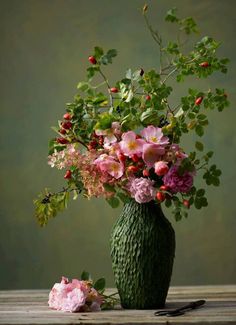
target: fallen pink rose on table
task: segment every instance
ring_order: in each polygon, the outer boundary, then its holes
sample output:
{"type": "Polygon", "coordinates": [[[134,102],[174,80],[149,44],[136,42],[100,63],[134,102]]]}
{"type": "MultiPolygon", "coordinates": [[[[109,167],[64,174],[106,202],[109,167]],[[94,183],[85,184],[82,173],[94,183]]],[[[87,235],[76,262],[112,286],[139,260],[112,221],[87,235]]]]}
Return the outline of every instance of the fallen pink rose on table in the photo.
{"type": "Polygon", "coordinates": [[[49,294],[49,299],[48,303],[50,308],[57,310],[60,310],[66,312],[79,312],[100,311],[103,300],[102,296],[94,289],[89,281],[86,281],[74,279],[70,282],[67,278],[63,277],[60,283],[55,283],[52,289],[49,294]]]}

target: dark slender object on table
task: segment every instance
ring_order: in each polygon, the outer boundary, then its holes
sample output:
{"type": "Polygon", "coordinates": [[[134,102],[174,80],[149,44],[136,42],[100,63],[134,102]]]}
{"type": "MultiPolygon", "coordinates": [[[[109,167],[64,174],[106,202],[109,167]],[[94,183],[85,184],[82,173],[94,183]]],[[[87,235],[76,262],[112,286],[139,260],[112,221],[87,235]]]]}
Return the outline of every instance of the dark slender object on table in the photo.
{"type": "Polygon", "coordinates": [[[197,308],[205,304],[206,301],[204,300],[199,300],[190,303],[182,307],[178,308],[174,310],[166,310],[158,311],[153,314],[156,316],[166,316],[171,317],[183,315],[186,311],[189,311],[197,308]]]}

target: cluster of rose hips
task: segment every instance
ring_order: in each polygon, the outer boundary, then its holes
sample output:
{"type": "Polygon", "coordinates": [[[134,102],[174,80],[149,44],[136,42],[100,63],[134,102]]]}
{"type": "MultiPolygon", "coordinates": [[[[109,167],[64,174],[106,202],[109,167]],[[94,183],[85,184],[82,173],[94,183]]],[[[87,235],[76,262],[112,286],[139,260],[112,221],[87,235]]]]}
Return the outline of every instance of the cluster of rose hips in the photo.
{"type": "Polygon", "coordinates": [[[94,132],[92,135],[92,140],[88,143],[88,147],[87,145],[88,150],[92,150],[98,148],[99,146],[102,147],[104,143],[104,136],[100,135],[99,136],[94,132]]]}
{"type": "MultiPolygon", "coordinates": [[[[67,131],[71,129],[73,124],[72,124],[70,120],[71,120],[72,117],[70,113],[65,113],[63,116],[64,121],[62,122],[61,123],[61,128],[59,129],[59,133],[63,135],[67,134],[67,131]]],[[[69,142],[66,138],[62,137],[56,139],[57,143],[62,144],[67,144],[69,142]]]]}

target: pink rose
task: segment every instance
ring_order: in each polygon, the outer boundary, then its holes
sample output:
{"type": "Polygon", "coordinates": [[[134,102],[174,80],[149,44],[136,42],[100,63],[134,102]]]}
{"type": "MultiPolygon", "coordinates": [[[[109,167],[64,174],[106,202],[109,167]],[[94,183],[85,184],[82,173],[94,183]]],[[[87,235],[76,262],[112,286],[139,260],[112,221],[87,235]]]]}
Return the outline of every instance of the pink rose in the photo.
{"type": "Polygon", "coordinates": [[[86,310],[89,311],[98,311],[102,309],[100,307],[103,302],[102,298],[98,292],[93,288],[85,281],[81,281],[74,279],[70,282],[66,277],[62,277],[61,283],[55,283],[55,284],[49,294],[49,299],[48,303],[50,308],[67,312],[77,312],[86,310]]]}

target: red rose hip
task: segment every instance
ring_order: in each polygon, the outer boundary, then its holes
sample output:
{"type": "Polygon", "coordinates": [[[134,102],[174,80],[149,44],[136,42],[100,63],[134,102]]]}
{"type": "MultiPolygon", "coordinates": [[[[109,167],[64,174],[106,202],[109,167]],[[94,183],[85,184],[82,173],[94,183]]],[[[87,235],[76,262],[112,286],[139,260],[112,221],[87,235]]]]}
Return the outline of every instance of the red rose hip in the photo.
{"type": "Polygon", "coordinates": [[[203,100],[203,97],[202,96],[198,97],[195,101],[195,105],[197,105],[197,106],[201,104],[203,100]]]}
{"type": "Polygon", "coordinates": [[[71,119],[71,115],[69,113],[65,113],[63,116],[64,119],[66,120],[70,120],[71,119]]]}
{"type": "Polygon", "coordinates": [[[139,168],[133,165],[132,165],[127,168],[128,172],[135,173],[137,173],[139,170],[139,168]]]}
{"type": "Polygon", "coordinates": [[[114,87],[113,87],[111,89],[110,87],[110,92],[114,93],[118,93],[118,88],[114,87]]]}
{"type": "Polygon", "coordinates": [[[156,197],[159,202],[163,202],[164,201],[166,197],[164,193],[162,192],[157,192],[156,197]]]}
{"type": "Polygon", "coordinates": [[[57,143],[62,144],[67,144],[69,141],[67,139],[63,138],[58,138],[56,139],[57,143]]]}
{"type": "Polygon", "coordinates": [[[71,128],[72,127],[72,123],[68,121],[69,122],[63,122],[61,125],[63,128],[67,130],[71,128]]]}
{"type": "Polygon", "coordinates": [[[64,179],[71,179],[72,174],[70,170],[67,170],[64,176],[64,179]]]}
{"type": "Polygon", "coordinates": [[[89,56],[88,60],[89,60],[91,64],[96,64],[97,62],[96,58],[93,56],[89,56]]]}
{"type": "Polygon", "coordinates": [[[60,133],[64,135],[65,133],[66,135],[66,130],[64,129],[60,129],[59,132],[60,133]]]}
{"type": "Polygon", "coordinates": [[[160,186],[160,190],[163,191],[168,191],[169,187],[165,185],[161,185],[163,186],[160,186]]]}
{"type": "Polygon", "coordinates": [[[150,175],[149,170],[145,169],[143,171],[143,175],[144,177],[148,177],[150,175]]]}
{"type": "Polygon", "coordinates": [[[188,208],[190,207],[190,203],[189,200],[185,200],[187,199],[183,200],[183,205],[188,208]]]}
{"type": "Polygon", "coordinates": [[[206,61],[201,63],[200,62],[199,66],[205,68],[209,67],[210,66],[209,62],[206,61]]]}

